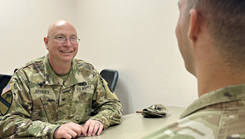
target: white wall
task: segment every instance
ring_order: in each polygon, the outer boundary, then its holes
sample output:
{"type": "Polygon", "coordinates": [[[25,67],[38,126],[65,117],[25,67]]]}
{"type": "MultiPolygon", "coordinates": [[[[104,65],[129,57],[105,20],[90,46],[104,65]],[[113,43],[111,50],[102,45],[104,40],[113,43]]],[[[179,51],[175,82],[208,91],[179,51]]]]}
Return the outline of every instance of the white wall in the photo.
{"type": "Polygon", "coordinates": [[[0,58],[1,59],[0,66],[0,73],[12,74],[14,69],[21,66],[25,63],[35,58],[45,55],[47,51],[43,42],[43,38],[47,33],[47,29],[50,24],[56,20],[61,19],[65,19],[73,23],[76,15],[71,13],[75,13],[74,4],[67,0],[12,0],[0,0],[0,53],[1,51],[0,58]]]}
{"type": "Polygon", "coordinates": [[[77,57],[89,62],[93,64],[98,71],[106,68],[119,70],[119,79],[116,89],[116,93],[123,104],[124,114],[132,113],[139,109],[144,108],[152,104],[159,103],[166,105],[187,107],[191,102],[197,98],[196,79],[185,70],[183,61],[179,52],[175,35],[175,27],[177,22],[178,16],[177,0],[105,0],[101,1],[97,0],[78,0],[74,1],[66,0],[59,0],[49,1],[50,0],[37,1],[29,0],[15,1],[4,0],[0,2],[0,18],[1,22],[0,31],[1,35],[0,40],[1,43],[0,48],[1,52],[0,73],[12,74],[13,69],[20,66],[34,58],[44,55],[47,52],[42,40],[46,33],[48,25],[54,21],[60,19],[65,19],[74,24],[77,29],[79,37],[82,39],[77,57]]]}

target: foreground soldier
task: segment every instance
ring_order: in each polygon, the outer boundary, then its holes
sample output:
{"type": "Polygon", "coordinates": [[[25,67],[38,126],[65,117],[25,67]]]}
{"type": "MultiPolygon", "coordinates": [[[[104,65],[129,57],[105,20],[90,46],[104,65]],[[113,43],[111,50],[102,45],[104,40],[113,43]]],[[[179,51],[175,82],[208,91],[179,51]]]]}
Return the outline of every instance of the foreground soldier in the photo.
{"type": "Polygon", "coordinates": [[[77,53],[79,40],[77,37],[77,33],[74,27],[66,21],[61,20],[51,24],[48,30],[48,36],[44,38],[44,40],[46,47],[49,52],[46,56],[36,59],[28,63],[17,71],[13,76],[9,83],[3,91],[2,96],[5,100],[11,104],[10,109],[6,108],[2,103],[0,107],[1,114],[0,119],[0,137],[3,138],[29,137],[52,138],[73,138],[81,136],[94,136],[95,134],[100,135],[103,129],[107,129],[110,125],[121,124],[122,107],[116,95],[109,88],[106,82],[100,76],[91,64],[85,62],[74,58],[77,53]],[[95,116],[90,117],[91,112],[91,108],[95,109],[95,116]],[[86,122],[84,126],[79,125],[86,122]]]}
{"type": "Polygon", "coordinates": [[[181,119],[175,123],[157,131],[144,138],[147,139],[245,139],[245,55],[245,0],[179,0],[180,16],[176,30],[176,34],[180,51],[185,62],[185,65],[188,71],[197,77],[198,85],[198,91],[199,99],[192,103],[181,116],[181,119]]]}

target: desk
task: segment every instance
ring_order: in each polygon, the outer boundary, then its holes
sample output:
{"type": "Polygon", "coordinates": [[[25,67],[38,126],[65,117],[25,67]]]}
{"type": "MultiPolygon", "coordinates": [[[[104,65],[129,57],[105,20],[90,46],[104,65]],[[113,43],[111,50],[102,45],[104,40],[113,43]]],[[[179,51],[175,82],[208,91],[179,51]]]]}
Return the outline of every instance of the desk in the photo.
{"type": "Polygon", "coordinates": [[[144,118],[142,114],[140,113],[135,113],[122,116],[122,121],[120,125],[112,126],[107,129],[105,131],[104,130],[100,136],[86,137],[81,137],[78,139],[138,139],[143,137],[149,134],[178,120],[181,114],[181,113],[186,109],[182,107],[166,106],[169,111],[165,118],[144,118]]]}

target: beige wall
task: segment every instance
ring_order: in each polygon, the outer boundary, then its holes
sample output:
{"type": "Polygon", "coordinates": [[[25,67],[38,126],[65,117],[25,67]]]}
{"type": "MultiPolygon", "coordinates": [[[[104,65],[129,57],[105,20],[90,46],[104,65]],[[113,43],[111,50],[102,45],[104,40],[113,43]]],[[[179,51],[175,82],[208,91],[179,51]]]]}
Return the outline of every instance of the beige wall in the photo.
{"type": "Polygon", "coordinates": [[[43,42],[43,37],[46,36],[47,31],[47,27],[54,21],[60,19],[64,19],[68,20],[72,23],[74,23],[75,15],[74,3],[72,3],[68,0],[51,0],[53,1],[47,0],[0,0],[0,43],[1,41],[0,48],[1,53],[0,58],[1,58],[0,67],[0,73],[12,74],[14,69],[33,59],[41,56],[47,53],[45,46],[43,42]]]}
{"type": "Polygon", "coordinates": [[[187,107],[191,102],[197,98],[196,79],[185,70],[183,61],[179,52],[175,34],[175,27],[177,22],[178,16],[177,0],[78,0],[74,1],[66,0],[44,0],[40,1],[26,0],[16,1],[2,0],[0,3],[0,18],[1,22],[0,31],[1,35],[0,40],[1,44],[0,47],[1,52],[0,73],[12,74],[13,69],[22,65],[32,59],[43,55],[47,52],[42,40],[46,33],[49,24],[58,19],[65,19],[74,24],[77,29],[79,37],[82,39],[77,57],[93,64],[99,72],[104,68],[115,69],[119,71],[119,77],[116,92],[123,105],[124,113],[126,114],[135,112],[136,110],[144,108],[152,104],[159,103],[165,105],[180,106],[187,107]]]}

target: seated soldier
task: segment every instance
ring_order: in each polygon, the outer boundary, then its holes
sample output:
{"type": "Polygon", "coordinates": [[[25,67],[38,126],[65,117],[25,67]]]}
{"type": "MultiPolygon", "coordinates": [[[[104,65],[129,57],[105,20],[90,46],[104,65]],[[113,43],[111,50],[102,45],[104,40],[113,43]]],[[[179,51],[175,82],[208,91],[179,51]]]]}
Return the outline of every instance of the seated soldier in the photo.
{"type": "Polygon", "coordinates": [[[45,56],[41,57],[30,62],[21,68],[17,70],[8,84],[2,92],[2,97],[12,104],[8,110],[4,107],[0,106],[1,115],[0,118],[0,137],[3,138],[29,137],[52,138],[64,138],[68,139],[83,136],[94,136],[95,134],[100,135],[103,129],[107,129],[111,125],[120,124],[122,113],[122,107],[115,93],[111,91],[106,82],[94,68],[92,65],[82,60],[75,59],[78,49],[78,43],[80,39],[78,39],[76,29],[68,22],[63,20],[59,20],[50,25],[47,37],[44,38],[44,42],[49,53],[45,56]],[[90,117],[92,108],[94,108],[95,115],[90,117]],[[84,122],[85,126],[81,126],[84,122]]]}

